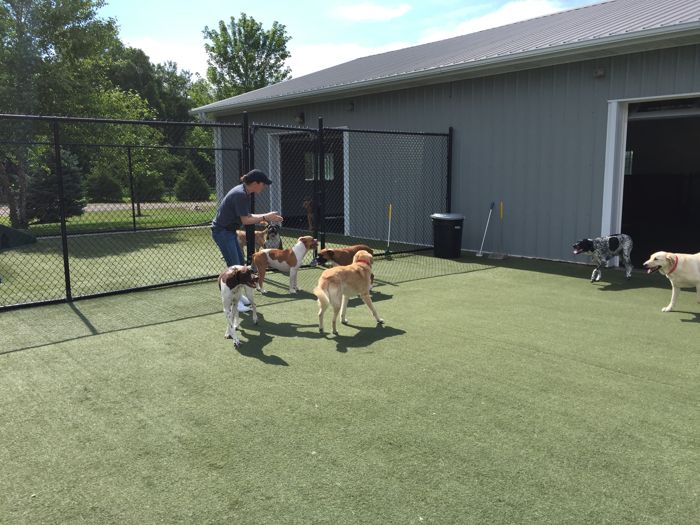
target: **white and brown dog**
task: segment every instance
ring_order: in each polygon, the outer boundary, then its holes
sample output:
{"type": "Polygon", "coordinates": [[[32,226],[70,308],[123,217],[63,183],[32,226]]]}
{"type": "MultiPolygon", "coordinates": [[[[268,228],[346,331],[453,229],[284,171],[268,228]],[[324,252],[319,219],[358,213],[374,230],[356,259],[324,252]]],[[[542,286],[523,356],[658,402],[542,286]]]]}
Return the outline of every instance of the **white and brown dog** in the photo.
{"type": "Polygon", "coordinates": [[[372,315],[379,325],[383,324],[384,320],[380,318],[371,300],[369,292],[371,281],[373,256],[367,251],[361,250],[354,255],[352,264],[345,266],[337,266],[324,270],[319,279],[317,287],[313,291],[318,300],[319,308],[318,318],[319,322],[319,331],[323,334],[323,316],[329,305],[333,305],[333,314],[332,327],[333,333],[337,335],[337,319],[339,312],[342,324],[347,324],[347,306],[349,298],[358,295],[368,307],[372,315]]]}
{"type": "Polygon", "coordinates": [[[236,333],[237,328],[240,324],[240,318],[237,306],[242,294],[244,294],[250,303],[252,314],[252,319],[255,325],[258,323],[258,319],[256,307],[254,300],[254,287],[257,285],[258,277],[249,266],[233,265],[220,274],[218,280],[224,311],[228,324],[224,337],[232,339],[236,348],[240,346],[240,341],[236,333]]]}
{"type": "Polygon", "coordinates": [[[684,287],[696,287],[696,299],[700,304],[700,252],[693,254],[674,253],[662,251],[654,253],[643,265],[649,274],[659,271],[668,278],[672,286],[672,293],[670,302],[666,307],[662,308],[662,312],[670,312],[675,307],[680,289],[684,287]]]}
{"type": "Polygon", "coordinates": [[[255,253],[252,258],[253,264],[258,274],[258,290],[262,293],[266,293],[264,286],[264,279],[266,271],[270,267],[289,275],[289,289],[290,293],[296,293],[299,289],[297,283],[297,273],[307,252],[317,246],[317,240],[310,236],[302,236],[291,249],[263,249],[255,253]]]}

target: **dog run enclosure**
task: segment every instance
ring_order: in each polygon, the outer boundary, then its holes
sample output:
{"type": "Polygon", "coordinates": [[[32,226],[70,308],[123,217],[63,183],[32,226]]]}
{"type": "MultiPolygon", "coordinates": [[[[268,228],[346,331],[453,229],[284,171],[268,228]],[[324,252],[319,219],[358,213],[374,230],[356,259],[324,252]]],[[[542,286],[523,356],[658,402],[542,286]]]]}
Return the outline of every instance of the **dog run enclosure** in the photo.
{"type": "MultiPolygon", "coordinates": [[[[189,123],[11,115],[0,115],[0,310],[211,279],[224,267],[209,227],[221,197],[238,182],[238,177],[255,166],[267,172],[274,183],[252,203],[256,210],[278,209],[285,219],[282,231],[285,248],[301,235],[315,235],[321,247],[369,244],[377,255],[408,253],[432,248],[431,213],[450,211],[451,133],[433,133],[326,128],[320,118],[317,128],[277,126],[251,123],[189,123]]],[[[251,235],[247,252],[250,259],[251,235]]]]}

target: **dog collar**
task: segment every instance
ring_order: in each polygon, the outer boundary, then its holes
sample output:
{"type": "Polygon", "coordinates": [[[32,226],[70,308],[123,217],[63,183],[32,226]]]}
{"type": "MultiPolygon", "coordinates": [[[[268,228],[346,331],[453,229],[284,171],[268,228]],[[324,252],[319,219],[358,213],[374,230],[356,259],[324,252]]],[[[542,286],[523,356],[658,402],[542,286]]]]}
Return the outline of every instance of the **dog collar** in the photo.
{"type": "Polygon", "coordinates": [[[671,269],[667,274],[668,275],[669,275],[675,271],[677,267],[678,263],[678,257],[677,255],[673,256],[675,257],[674,263],[671,269]]]}

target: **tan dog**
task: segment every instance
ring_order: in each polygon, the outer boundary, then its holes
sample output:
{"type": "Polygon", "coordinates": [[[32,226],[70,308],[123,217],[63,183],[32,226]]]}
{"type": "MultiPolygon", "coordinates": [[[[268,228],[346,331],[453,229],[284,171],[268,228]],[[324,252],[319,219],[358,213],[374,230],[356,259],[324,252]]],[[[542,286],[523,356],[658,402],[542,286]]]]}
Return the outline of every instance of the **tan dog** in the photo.
{"type": "MultiPolygon", "coordinates": [[[[260,250],[264,245],[266,238],[266,231],[254,231],[255,241],[255,251],[260,250]]],[[[243,230],[236,230],[237,235],[239,244],[243,253],[244,253],[247,245],[246,232],[243,230]]]]}
{"type": "Polygon", "coordinates": [[[675,307],[680,289],[684,287],[695,287],[697,300],[700,304],[700,252],[693,254],[674,253],[668,252],[660,251],[654,253],[643,265],[649,274],[659,271],[668,278],[672,286],[672,294],[670,302],[666,307],[662,308],[662,312],[670,312],[675,307]]]}
{"type": "Polygon", "coordinates": [[[332,325],[333,333],[337,335],[337,317],[340,312],[342,324],[347,324],[346,312],[349,298],[354,296],[359,295],[367,306],[378,324],[383,324],[384,320],[380,318],[371,300],[369,292],[371,279],[373,257],[367,250],[360,250],[354,255],[352,264],[345,266],[338,266],[324,270],[319,279],[318,284],[313,292],[317,297],[320,309],[318,314],[319,322],[319,331],[323,334],[323,316],[330,303],[334,309],[332,325]]]}
{"type": "Polygon", "coordinates": [[[284,273],[288,273],[290,278],[289,289],[290,293],[296,293],[299,289],[297,283],[297,273],[307,252],[317,246],[317,240],[310,236],[304,236],[299,238],[296,244],[290,249],[263,249],[255,253],[252,258],[253,263],[259,276],[258,289],[261,293],[267,293],[264,289],[264,279],[267,269],[271,267],[284,273]]]}
{"type": "Polygon", "coordinates": [[[221,294],[224,312],[228,322],[228,327],[223,337],[233,339],[235,347],[239,347],[241,343],[236,334],[236,330],[240,324],[240,318],[237,306],[239,300],[244,293],[250,303],[252,311],[252,317],[254,324],[258,324],[258,319],[256,307],[254,300],[253,287],[257,285],[258,276],[247,266],[235,265],[228,268],[219,275],[218,282],[221,294]]]}

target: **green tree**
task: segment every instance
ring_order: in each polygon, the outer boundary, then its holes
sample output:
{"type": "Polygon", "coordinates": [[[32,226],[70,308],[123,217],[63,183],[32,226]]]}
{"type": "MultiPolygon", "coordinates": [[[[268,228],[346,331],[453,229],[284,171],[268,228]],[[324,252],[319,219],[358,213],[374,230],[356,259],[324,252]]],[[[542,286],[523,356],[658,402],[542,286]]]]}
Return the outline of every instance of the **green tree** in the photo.
{"type": "Polygon", "coordinates": [[[287,35],[285,26],[275,21],[269,30],[264,30],[261,23],[242,12],[237,22],[232,16],[228,27],[223,20],[219,21],[219,31],[205,27],[203,34],[211,43],[205,43],[205,49],[208,55],[207,79],[212,83],[217,99],[226,98],[257,89],[291,78],[291,69],[283,64],[290,55],[286,45],[291,38],[287,35]]]}
{"type": "MultiPolygon", "coordinates": [[[[38,152],[37,158],[30,161],[32,172],[28,180],[26,209],[27,219],[41,223],[54,223],[60,221],[59,182],[55,159],[53,153],[47,150],[42,153],[38,152]]],[[[66,150],[62,149],[61,154],[62,178],[63,184],[64,210],[66,217],[82,215],[85,204],[82,185],[82,171],[78,163],[77,157],[66,150]]]]}
{"type": "Polygon", "coordinates": [[[205,179],[202,175],[196,168],[192,162],[187,162],[183,173],[178,180],[175,186],[175,192],[176,196],[179,201],[209,201],[211,191],[205,179]]]}
{"type": "MultiPolygon", "coordinates": [[[[103,88],[105,80],[100,71],[103,54],[118,43],[117,30],[112,20],[101,20],[96,17],[96,12],[103,4],[103,0],[0,0],[0,113],[59,115],[94,115],[93,93],[103,88]]],[[[15,228],[27,228],[29,220],[26,209],[28,180],[31,171],[29,146],[11,148],[2,146],[0,152],[0,187],[9,204],[11,223],[15,228]]],[[[46,139],[47,131],[34,122],[23,122],[14,126],[14,137],[29,142],[38,142],[46,139]]]]}

